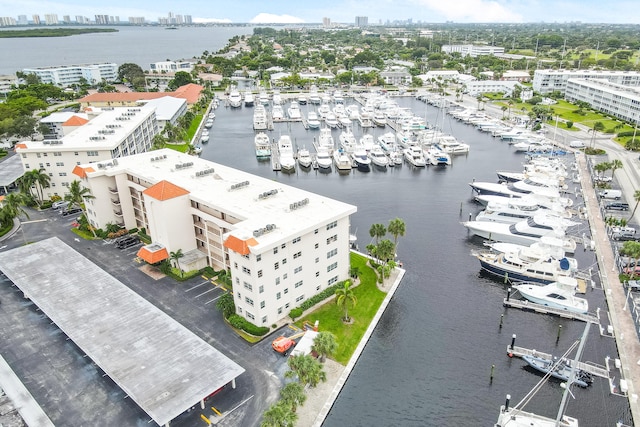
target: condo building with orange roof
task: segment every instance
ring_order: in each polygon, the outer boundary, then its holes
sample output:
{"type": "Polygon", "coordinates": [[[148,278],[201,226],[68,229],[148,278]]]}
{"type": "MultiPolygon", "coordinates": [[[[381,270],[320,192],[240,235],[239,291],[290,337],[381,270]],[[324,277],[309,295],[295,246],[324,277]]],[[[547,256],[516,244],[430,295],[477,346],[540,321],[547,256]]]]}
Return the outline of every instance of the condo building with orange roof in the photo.
{"type": "Polygon", "coordinates": [[[63,197],[72,181],[77,178],[72,172],[77,165],[115,159],[129,155],[148,151],[152,145],[154,136],[160,131],[156,117],[156,107],[152,105],[128,108],[96,109],[87,112],[85,116],[70,116],[61,126],[64,134],[56,139],[47,139],[40,141],[24,141],[16,145],[16,151],[22,162],[25,171],[36,169],[42,169],[49,175],[50,181],[49,187],[43,189],[43,195],[46,200],[55,195],[63,197]]]}
{"type": "Polygon", "coordinates": [[[355,206],[282,184],[229,167],[167,149],[118,158],[116,162],[104,161],[79,165],[73,173],[95,198],[86,200],[88,221],[93,225],[102,228],[110,222],[123,224],[127,228],[144,228],[153,243],[140,249],[137,256],[150,263],[157,263],[168,258],[170,253],[181,250],[184,256],[178,260],[178,266],[186,272],[210,266],[216,270],[227,269],[232,273],[234,298],[237,313],[257,325],[269,326],[288,315],[289,311],[332,284],[348,278],[350,216],[358,210],[355,206]]]}

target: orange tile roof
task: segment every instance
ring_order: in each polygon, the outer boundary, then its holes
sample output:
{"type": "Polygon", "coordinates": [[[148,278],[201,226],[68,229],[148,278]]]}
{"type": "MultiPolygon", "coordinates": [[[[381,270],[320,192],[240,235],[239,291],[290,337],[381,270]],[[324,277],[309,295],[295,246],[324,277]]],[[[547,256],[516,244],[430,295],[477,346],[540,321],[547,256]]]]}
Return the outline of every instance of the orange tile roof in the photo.
{"type": "Polygon", "coordinates": [[[74,115],[62,124],[62,126],[81,126],[87,123],[89,121],[88,120],[81,117],[77,116],[74,115]]]}
{"type": "Polygon", "coordinates": [[[170,182],[165,180],[163,180],[145,190],[143,193],[144,194],[155,199],[162,201],[189,194],[189,191],[170,182]]]}
{"type": "Polygon", "coordinates": [[[242,255],[248,255],[250,252],[249,246],[256,246],[258,243],[253,237],[246,240],[242,240],[232,235],[225,240],[224,245],[225,247],[234,251],[242,255]]]}
{"type": "Polygon", "coordinates": [[[73,170],[72,173],[78,176],[83,179],[87,177],[87,173],[96,172],[94,171],[96,170],[91,167],[86,167],[84,168],[78,165],[76,165],[73,170]]]}
{"type": "Polygon", "coordinates": [[[24,149],[28,148],[26,144],[24,143],[19,143],[15,145],[16,150],[18,148],[24,149]]]}
{"type": "Polygon", "coordinates": [[[199,99],[201,93],[204,88],[200,85],[190,83],[177,88],[176,90],[171,96],[186,99],[188,104],[195,104],[199,99]]]}
{"type": "Polygon", "coordinates": [[[185,99],[189,105],[197,102],[204,87],[193,83],[179,87],[175,92],[106,92],[100,93],[100,92],[88,95],[79,100],[80,103],[105,102],[133,102],[141,100],[148,100],[157,99],[166,96],[170,96],[185,99]]]}
{"type": "MultiPolygon", "coordinates": [[[[145,261],[150,264],[154,264],[169,258],[169,255],[167,250],[164,246],[154,251],[150,250],[148,245],[140,248],[137,254],[137,256],[145,261]]],[[[153,250],[153,246],[158,246],[156,245],[151,245],[153,250]]]]}

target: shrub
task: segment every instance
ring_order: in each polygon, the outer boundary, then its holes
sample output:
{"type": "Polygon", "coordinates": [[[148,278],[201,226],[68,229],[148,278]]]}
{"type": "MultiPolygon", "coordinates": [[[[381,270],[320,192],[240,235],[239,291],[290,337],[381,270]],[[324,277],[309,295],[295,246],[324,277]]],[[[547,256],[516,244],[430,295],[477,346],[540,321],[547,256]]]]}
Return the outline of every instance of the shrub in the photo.
{"type": "Polygon", "coordinates": [[[290,311],[289,316],[293,319],[301,316],[304,311],[312,307],[318,303],[334,295],[335,294],[335,290],[342,286],[340,282],[327,288],[319,293],[304,301],[299,307],[295,308],[290,311]]]}
{"type": "Polygon", "coordinates": [[[129,230],[128,233],[130,234],[134,234],[138,232],[138,228],[133,228],[129,230]]]}
{"type": "Polygon", "coordinates": [[[588,155],[602,155],[606,154],[606,150],[588,147],[583,151],[588,155]]]}
{"type": "Polygon", "coordinates": [[[269,332],[269,327],[259,327],[246,320],[246,319],[236,314],[234,314],[227,319],[230,324],[236,329],[240,329],[252,335],[257,336],[263,336],[269,332]]]}
{"type": "Polygon", "coordinates": [[[567,120],[565,124],[567,129],[571,129],[572,128],[574,124],[573,121],[567,120]]]}
{"type": "Polygon", "coordinates": [[[302,315],[303,311],[302,309],[298,307],[291,310],[289,314],[289,317],[294,320],[302,315]]]}
{"type": "Polygon", "coordinates": [[[106,236],[107,238],[112,239],[120,237],[125,235],[129,233],[126,228],[123,228],[115,232],[108,232],[106,236]]]}
{"type": "Polygon", "coordinates": [[[51,208],[53,202],[51,201],[45,201],[41,203],[40,208],[41,209],[47,209],[51,208]]]}

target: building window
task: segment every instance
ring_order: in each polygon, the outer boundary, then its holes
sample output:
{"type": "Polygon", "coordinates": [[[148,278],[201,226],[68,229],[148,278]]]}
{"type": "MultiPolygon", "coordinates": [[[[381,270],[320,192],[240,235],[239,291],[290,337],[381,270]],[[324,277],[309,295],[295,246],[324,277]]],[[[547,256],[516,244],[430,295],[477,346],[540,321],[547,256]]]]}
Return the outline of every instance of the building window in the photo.
{"type": "Polygon", "coordinates": [[[265,286],[261,285],[259,287],[259,293],[263,293],[264,291],[264,287],[265,286]]]}
{"type": "Polygon", "coordinates": [[[245,302],[251,306],[255,305],[254,304],[253,300],[251,298],[245,297],[245,302]]]}
{"type": "Polygon", "coordinates": [[[285,288],[284,290],[284,294],[288,294],[288,288],[285,288]]]}
{"type": "Polygon", "coordinates": [[[64,163],[62,162],[56,162],[56,166],[61,167],[65,166],[64,165],[64,163]]]}
{"type": "Polygon", "coordinates": [[[87,156],[98,156],[98,151],[87,151],[87,156]]]}
{"type": "Polygon", "coordinates": [[[237,297],[240,301],[242,298],[241,297],[241,293],[239,292],[237,292],[237,297]]]}
{"type": "Polygon", "coordinates": [[[248,291],[252,291],[252,286],[251,284],[247,282],[243,282],[243,284],[244,288],[250,290],[248,291]]]}
{"type": "Polygon", "coordinates": [[[280,269],[279,268],[279,263],[277,262],[275,263],[274,264],[274,270],[280,269]]]}
{"type": "Polygon", "coordinates": [[[238,265],[237,262],[234,262],[234,269],[238,269],[238,265]]]}
{"type": "Polygon", "coordinates": [[[250,312],[246,312],[246,314],[247,318],[251,320],[255,320],[255,316],[251,313],[250,312]]]}
{"type": "Polygon", "coordinates": [[[315,259],[315,263],[319,263],[319,257],[316,257],[315,259]]]}
{"type": "Polygon", "coordinates": [[[258,270],[257,274],[258,278],[262,277],[263,276],[263,272],[262,270],[258,270]]]}
{"type": "Polygon", "coordinates": [[[318,249],[319,248],[319,244],[317,243],[314,245],[315,249],[318,249]]]}
{"type": "Polygon", "coordinates": [[[274,247],[273,252],[274,255],[278,253],[278,248],[276,247],[274,247]]]}
{"type": "Polygon", "coordinates": [[[302,272],[302,266],[299,266],[294,269],[294,274],[296,274],[300,272],[301,270],[302,272]]]}
{"type": "Polygon", "coordinates": [[[282,307],[279,307],[278,310],[278,314],[282,314],[282,307]]]}
{"type": "Polygon", "coordinates": [[[41,153],[37,153],[37,158],[41,158],[41,153]]]}
{"type": "Polygon", "coordinates": [[[278,276],[275,280],[275,284],[278,285],[280,284],[280,279],[278,276]]]}
{"type": "Polygon", "coordinates": [[[281,299],[281,293],[279,292],[277,293],[276,294],[276,298],[277,300],[281,299]]]}
{"type": "Polygon", "coordinates": [[[315,275],[317,277],[319,277],[320,274],[318,270],[315,275]]]}
{"type": "Polygon", "coordinates": [[[266,324],[267,322],[267,316],[263,316],[262,321],[263,324],[266,324]]]}
{"type": "Polygon", "coordinates": [[[286,258],[282,260],[282,263],[283,265],[287,263],[287,259],[286,258]]]}
{"type": "Polygon", "coordinates": [[[292,243],[294,244],[300,242],[301,238],[299,237],[297,237],[293,239],[292,243]]]}
{"type": "Polygon", "coordinates": [[[54,156],[62,156],[62,153],[60,152],[54,152],[54,154],[53,152],[54,156]]]}
{"type": "Polygon", "coordinates": [[[332,236],[328,238],[327,237],[326,243],[327,241],[327,245],[333,242],[337,241],[337,235],[334,235],[332,236]]]}
{"type": "Polygon", "coordinates": [[[44,167],[43,163],[39,163],[39,167],[41,168],[45,168],[44,167]]]}
{"type": "MultiPolygon", "coordinates": [[[[25,169],[28,170],[30,169],[30,165],[29,164],[25,164],[25,169]]],[[[26,157],[26,155],[22,155],[25,157],[26,157]]]]}
{"type": "Polygon", "coordinates": [[[320,291],[320,286],[319,284],[316,288],[316,291],[320,291]]]}
{"type": "Polygon", "coordinates": [[[297,258],[301,257],[301,251],[298,252],[293,255],[293,259],[297,259],[297,258]]]}
{"type": "Polygon", "coordinates": [[[251,270],[248,268],[244,266],[242,268],[243,273],[245,273],[249,275],[251,274],[251,270]]]}
{"type": "Polygon", "coordinates": [[[327,254],[327,259],[332,257],[336,255],[337,255],[337,249],[334,249],[330,251],[327,254]]]}
{"type": "Polygon", "coordinates": [[[337,262],[336,262],[332,264],[327,267],[327,272],[329,272],[337,268],[337,262]]]}
{"type": "Polygon", "coordinates": [[[302,280],[300,281],[295,284],[295,288],[297,288],[303,285],[303,281],[302,280]]]}
{"type": "Polygon", "coordinates": [[[79,152],[74,152],[74,155],[78,156],[79,154],[79,152]]]}
{"type": "Polygon", "coordinates": [[[67,176],[66,172],[62,172],[58,174],[60,175],[58,176],[67,176]]]}
{"type": "Polygon", "coordinates": [[[319,230],[320,229],[315,229],[314,232],[314,234],[318,234],[319,230]]]}
{"type": "Polygon", "coordinates": [[[239,282],[239,278],[237,276],[235,279],[236,284],[237,284],[241,283],[239,282]]]}
{"type": "Polygon", "coordinates": [[[287,303],[285,305],[285,309],[288,309],[290,305],[291,304],[287,303]]]}
{"type": "Polygon", "coordinates": [[[332,285],[332,284],[337,282],[338,281],[338,277],[336,276],[328,280],[328,285],[332,285]]]}
{"type": "Polygon", "coordinates": [[[284,242],[281,246],[281,249],[285,250],[284,249],[286,248],[286,244],[284,242]]]}
{"type": "Polygon", "coordinates": [[[327,223],[326,230],[329,230],[333,228],[337,227],[337,221],[334,221],[332,222],[328,224],[327,223]]]}
{"type": "Polygon", "coordinates": [[[256,255],[256,261],[259,262],[261,261],[261,254],[257,254],[259,255],[256,255]]]}
{"type": "Polygon", "coordinates": [[[263,309],[265,308],[265,301],[261,301],[260,304],[260,308],[263,309]]]}
{"type": "Polygon", "coordinates": [[[303,300],[304,299],[304,295],[302,295],[296,298],[296,302],[299,302],[303,300]]]}
{"type": "Polygon", "coordinates": [[[50,163],[47,162],[46,165],[48,167],[50,167],[50,163]]]}
{"type": "Polygon", "coordinates": [[[22,158],[27,158],[27,157],[26,153],[23,153],[21,154],[22,158]]]}
{"type": "Polygon", "coordinates": [[[283,280],[286,280],[288,276],[288,274],[286,273],[284,274],[283,275],[283,280]]]}

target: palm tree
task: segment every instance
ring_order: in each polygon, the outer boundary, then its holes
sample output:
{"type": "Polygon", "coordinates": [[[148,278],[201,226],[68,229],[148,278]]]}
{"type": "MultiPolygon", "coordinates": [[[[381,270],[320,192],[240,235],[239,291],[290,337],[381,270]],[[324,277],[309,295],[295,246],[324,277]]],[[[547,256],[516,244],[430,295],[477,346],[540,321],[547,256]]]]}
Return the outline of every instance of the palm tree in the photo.
{"type": "Polygon", "coordinates": [[[285,401],[279,401],[268,409],[263,415],[263,420],[260,427],[285,427],[294,425],[297,420],[298,416],[285,401]]]}
{"type": "Polygon", "coordinates": [[[507,104],[508,106],[508,117],[506,118],[510,119],[510,115],[511,109],[514,104],[515,103],[511,100],[509,100],[507,104]]]}
{"type": "Polygon", "coordinates": [[[297,382],[289,382],[281,389],[280,394],[281,401],[290,406],[291,410],[294,412],[296,412],[298,406],[303,405],[307,397],[304,391],[304,387],[301,383],[297,382]]]}
{"type": "Polygon", "coordinates": [[[29,220],[29,216],[27,212],[24,208],[29,200],[26,195],[22,193],[11,193],[6,195],[2,202],[2,210],[5,221],[12,221],[22,215],[23,215],[29,220]]]}
{"type": "Polygon", "coordinates": [[[27,181],[31,183],[31,185],[35,185],[36,189],[36,199],[39,203],[43,201],[43,189],[49,187],[50,181],[50,176],[46,173],[44,168],[40,169],[34,169],[31,171],[25,173],[25,176],[28,176],[27,181]]]}
{"type": "Polygon", "coordinates": [[[632,212],[630,216],[629,221],[633,218],[637,208],[640,203],[640,190],[636,190],[634,193],[634,199],[636,202],[636,203],[632,212]]]}
{"type": "Polygon", "coordinates": [[[388,228],[388,232],[394,237],[394,247],[398,247],[397,246],[398,237],[400,236],[404,237],[406,231],[406,227],[404,221],[399,218],[395,218],[389,222],[388,228]]]}
{"type": "Polygon", "coordinates": [[[590,131],[588,132],[592,132],[591,145],[591,149],[595,148],[595,144],[596,136],[598,131],[602,131],[606,128],[602,122],[598,121],[593,124],[593,128],[588,130],[590,131]]]}
{"type": "Polygon", "coordinates": [[[612,171],[612,179],[614,176],[614,172],[615,174],[616,169],[623,168],[623,163],[619,159],[615,159],[610,162],[610,164],[612,171]]]}
{"type": "Polygon", "coordinates": [[[377,245],[376,250],[376,257],[380,260],[386,263],[390,260],[395,259],[395,247],[394,243],[387,239],[384,239],[377,245]]]}
{"type": "Polygon", "coordinates": [[[335,336],[329,332],[323,331],[319,332],[313,342],[312,350],[316,352],[320,358],[320,360],[323,364],[327,356],[331,356],[336,350],[338,345],[335,336]]]}
{"type": "Polygon", "coordinates": [[[291,371],[285,372],[285,377],[290,377],[297,376],[300,382],[300,383],[314,387],[321,381],[326,381],[326,374],[322,368],[322,365],[316,359],[309,355],[300,354],[295,356],[289,357],[287,363],[291,371]]]}
{"type": "Polygon", "coordinates": [[[386,227],[382,224],[372,224],[371,229],[370,227],[369,233],[372,238],[375,238],[376,244],[377,246],[379,238],[384,236],[387,232],[386,227]]]}
{"type": "Polygon", "coordinates": [[[178,249],[178,250],[174,252],[170,252],[170,259],[174,261],[174,267],[180,270],[181,276],[182,277],[183,277],[183,273],[182,269],[179,264],[179,259],[183,257],[184,257],[184,255],[182,251],[182,249],[178,249]]]}
{"type": "Polygon", "coordinates": [[[633,265],[630,269],[631,273],[630,272],[630,277],[632,280],[635,274],[636,267],[638,264],[638,259],[640,259],[640,242],[632,241],[626,241],[623,245],[619,252],[620,255],[627,256],[634,260],[633,265]]]}
{"type": "MultiPolygon", "coordinates": [[[[76,206],[81,209],[84,216],[88,219],[85,210],[84,205],[85,199],[93,199],[95,198],[91,193],[90,189],[81,186],[80,180],[73,180],[68,188],[69,192],[65,195],[64,200],[70,202],[66,209],[69,210],[76,206]]],[[[90,226],[90,230],[96,238],[96,234],[94,228],[90,226]]]]}
{"type": "Polygon", "coordinates": [[[340,307],[344,308],[344,312],[343,321],[347,322],[351,320],[348,315],[348,308],[349,304],[356,305],[357,299],[351,287],[351,281],[345,280],[342,288],[338,288],[335,292],[336,298],[336,304],[340,307]]]}
{"type": "Polygon", "coordinates": [[[599,163],[594,166],[594,170],[597,172],[599,176],[603,176],[605,171],[611,169],[611,164],[608,162],[602,162],[600,163],[599,163]]]}

